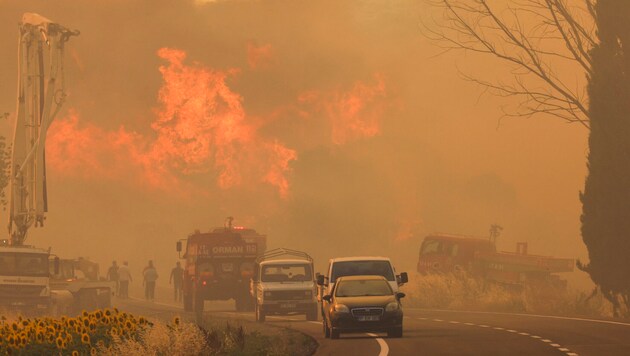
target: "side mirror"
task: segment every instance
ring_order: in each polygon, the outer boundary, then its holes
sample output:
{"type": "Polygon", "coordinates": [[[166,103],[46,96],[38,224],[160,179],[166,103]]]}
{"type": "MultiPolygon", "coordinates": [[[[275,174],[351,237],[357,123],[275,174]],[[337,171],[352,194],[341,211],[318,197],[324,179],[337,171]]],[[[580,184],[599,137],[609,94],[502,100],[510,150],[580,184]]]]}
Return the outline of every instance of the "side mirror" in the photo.
{"type": "Polygon", "coordinates": [[[406,295],[406,294],[401,292],[397,292],[396,295],[396,299],[398,299],[398,300],[405,297],[406,295]]]}
{"type": "Polygon", "coordinates": [[[323,275],[319,274],[317,276],[317,284],[321,286],[324,286],[325,284],[325,277],[323,275]]]}
{"type": "Polygon", "coordinates": [[[400,284],[403,284],[408,283],[408,274],[405,272],[401,272],[399,280],[400,280],[400,284]]]}
{"type": "Polygon", "coordinates": [[[177,252],[181,252],[182,250],[182,243],[181,241],[177,241],[176,246],[176,250],[177,252]]]}
{"type": "Polygon", "coordinates": [[[60,268],[60,261],[59,257],[55,257],[54,260],[54,274],[57,275],[59,274],[60,268]]]}
{"type": "Polygon", "coordinates": [[[322,298],[322,300],[324,300],[328,302],[330,302],[332,300],[332,296],[330,295],[324,295],[322,298]]]}

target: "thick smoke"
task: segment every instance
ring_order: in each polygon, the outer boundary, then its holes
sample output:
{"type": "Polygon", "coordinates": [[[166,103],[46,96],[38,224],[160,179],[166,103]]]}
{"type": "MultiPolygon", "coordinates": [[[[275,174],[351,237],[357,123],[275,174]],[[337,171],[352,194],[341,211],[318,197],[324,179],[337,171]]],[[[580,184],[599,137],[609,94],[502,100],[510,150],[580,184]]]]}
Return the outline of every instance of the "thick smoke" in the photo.
{"type": "MultiPolygon", "coordinates": [[[[137,268],[152,258],[164,274],[177,258],[173,243],[195,229],[205,230],[222,224],[224,216],[234,215],[240,223],[268,233],[270,246],[304,249],[313,254],[321,268],[330,257],[359,254],[392,255],[400,269],[414,270],[421,236],[432,231],[485,235],[491,223],[501,223],[505,228],[500,247],[511,250],[515,241],[529,241],[531,252],[568,256],[585,254],[579,238],[579,191],[584,175],[585,132],[546,120],[506,120],[496,129],[503,100],[479,95],[479,89],[459,79],[456,68],[472,66],[491,73],[497,68],[476,58],[435,57],[438,51],[422,37],[418,24],[428,9],[415,1],[158,1],[0,0],[0,112],[14,112],[17,24],[24,12],[37,12],[82,33],[67,44],[66,65],[67,106],[52,128],[48,149],[50,210],[45,228],[34,230],[28,242],[51,247],[61,256],[88,256],[103,262],[127,259],[137,268]]],[[[4,132],[10,132],[11,120],[6,121],[4,132]]]]}

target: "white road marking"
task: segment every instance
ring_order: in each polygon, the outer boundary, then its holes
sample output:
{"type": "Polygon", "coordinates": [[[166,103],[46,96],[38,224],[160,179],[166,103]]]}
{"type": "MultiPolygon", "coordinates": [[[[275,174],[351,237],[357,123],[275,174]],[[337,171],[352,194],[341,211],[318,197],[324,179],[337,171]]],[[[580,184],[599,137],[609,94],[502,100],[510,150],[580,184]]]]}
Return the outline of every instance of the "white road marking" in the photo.
{"type": "Polygon", "coordinates": [[[630,323],[619,322],[615,321],[582,318],[557,316],[532,314],[514,313],[491,312],[477,311],[458,311],[452,310],[430,309],[410,308],[406,308],[406,310],[431,311],[458,313],[492,314],[497,315],[519,316],[556,319],[569,320],[610,324],[628,326],[630,327],[630,323]]]}
{"type": "MultiPolygon", "coordinates": [[[[492,327],[492,329],[497,330],[502,330],[511,333],[515,333],[519,335],[525,336],[529,336],[534,339],[537,339],[551,346],[556,348],[560,351],[564,352],[568,356],[578,356],[577,354],[572,352],[567,348],[561,347],[561,345],[553,342],[548,339],[543,339],[542,337],[524,332],[520,332],[516,330],[512,329],[508,329],[501,327],[492,327]]],[[[462,324],[472,326],[476,326],[484,328],[490,328],[490,326],[481,324],[477,325],[473,323],[467,322],[451,321],[447,321],[448,323],[453,324],[462,324]]],[[[445,321],[440,319],[433,319],[433,321],[440,322],[445,321]]],[[[424,318],[417,318],[420,319],[426,319],[424,318]]]]}
{"type": "Polygon", "coordinates": [[[384,339],[380,338],[379,338],[377,334],[369,333],[366,334],[373,337],[376,337],[376,339],[375,339],[378,343],[380,347],[380,351],[379,356],[387,356],[389,352],[389,348],[387,344],[384,339]]]}

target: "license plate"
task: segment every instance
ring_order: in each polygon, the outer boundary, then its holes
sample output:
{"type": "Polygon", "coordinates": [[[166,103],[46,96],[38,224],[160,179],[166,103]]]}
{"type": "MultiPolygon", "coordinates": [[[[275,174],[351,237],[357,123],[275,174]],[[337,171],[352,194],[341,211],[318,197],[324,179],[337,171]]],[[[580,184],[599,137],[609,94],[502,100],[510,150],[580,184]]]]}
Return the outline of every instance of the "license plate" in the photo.
{"type": "Polygon", "coordinates": [[[280,304],[280,308],[285,308],[287,309],[292,308],[296,308],[297,305],[295,304],[280,304]]]}
{"type": "Polygon", "coordinates": [[[380,320],[380,317],[376,315],[374,316],[358,316],[357,319],[359,321],[376,321],[380,320]]]}
{"type": "Polygon", "coordinates": [[[231,263],[223,263],[222,266],[223,271],[228,272],[232,272],[233,270],[233,264],[231,263]]]}

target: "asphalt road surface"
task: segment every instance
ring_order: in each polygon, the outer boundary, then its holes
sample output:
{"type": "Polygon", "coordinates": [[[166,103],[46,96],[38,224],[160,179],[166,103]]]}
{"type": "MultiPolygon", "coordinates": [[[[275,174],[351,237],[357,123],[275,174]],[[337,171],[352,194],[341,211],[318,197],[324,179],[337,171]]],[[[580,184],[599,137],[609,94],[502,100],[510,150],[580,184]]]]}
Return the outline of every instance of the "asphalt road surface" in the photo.
{"type": "MultiPolygon", "coordinates": [[[[317,355],[466,355],[630,355],[630,323],[589,319],[502,313],[468,312],[412,309],[406,308],[405,313],[403,339],[390,339],[384,334],[342,334],[339,340],[324,339],[321,322],[306,321],[304,316],[268,317],[266,324],[296,329],[314,337],[319,344],[317,355]]],[[[166,302],[149,303],[139,300],[118,301],[119,308],[135,313],[169,320],[176,315],[185,315],[180,306],[166,302]]],[[[228,302],[211,303],[207,302],[208,316],[254,321],[254,313],[234,313],[233,304],[228,302]]]]}

